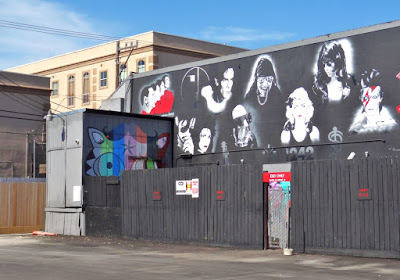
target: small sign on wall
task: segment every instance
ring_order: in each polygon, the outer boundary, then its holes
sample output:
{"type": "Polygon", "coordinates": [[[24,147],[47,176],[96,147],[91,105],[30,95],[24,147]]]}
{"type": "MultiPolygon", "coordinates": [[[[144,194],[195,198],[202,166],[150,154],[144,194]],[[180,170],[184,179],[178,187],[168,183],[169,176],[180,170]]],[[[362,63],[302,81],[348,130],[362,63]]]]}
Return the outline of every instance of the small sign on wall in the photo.
{"type": "Polygon", "coordinates": [[[199,198],[199,179],[197,178],[190,180],[177,180],[176,183],[176,195],[191,195],[193,199],[194,198],[199,198]]]}
{"type": "Polygon", "coordinates": [[[199,198],[199,180],[197,177],[196,179],[192,179],[192,198],[199,198]]]}
{"type": "Polygon", "coordinates": [[[176,183],[176,195],[186,195],[186,180],[177,180],[176,183]]]}
{"type": "Polygon", "coordinates": [[[216,200],[219,201],[223,201],[225,200],[225,196],[224,191],[220,191],[220,190],[216,192],[216,200]]]}
{"type": "Polygon", "coordinates": [[[291,181],[291,172],[273,172],[275,173],[270,172],[266,172],[264,173],[263,174],[263,182],[267,183],[270,182],[286,182],[291,181]]]}
{"type": "Polygon", "coordinates": [[[357,200],[370,200],[372,199],[370,190],[366,188],[360,188],[359,190],[358,188],[357,200]]]}
{"type": "Polygon", "coordinates": [[[161,201],[161,192],[157,191],[153,191],[153,201],[161,201]]]}
{"type": "Polygon", "coordinates": [[[80,185],[76,185],[78,186],[73,186],[73,202],[78,202],[82,203],[82,186],[80,185]]]}

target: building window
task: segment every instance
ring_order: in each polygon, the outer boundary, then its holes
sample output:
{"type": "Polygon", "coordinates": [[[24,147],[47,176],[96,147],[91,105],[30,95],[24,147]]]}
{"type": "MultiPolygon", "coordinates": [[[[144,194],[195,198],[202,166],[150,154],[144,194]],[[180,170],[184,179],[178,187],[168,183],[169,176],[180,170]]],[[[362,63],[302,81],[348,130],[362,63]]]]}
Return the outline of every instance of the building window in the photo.
{"type": "Polygon", "coordinates": [[[54,81],[56,82],[52,82],[52,96],[58,96],[58,94],[59,86],[58,81],[54,81]]]}
{"type": "Polygon", "coordinates": [[[89,103],[90,87],[90,76],[88,72],[85,72],[83,76],[83,104],[85,104],[89,103]]]}
{"type": "Polygon", "coordinates": [[[102,71],[104,72],[100,72],[100,87],[106,87],[107,85],[107,71],[102,71]]]}
{"type": "Polygon", "coordinates": [[[70,75],[68,79],[68,106],[74,106],[75,88],[75,80],[73,75],[70,75]]]}
{"type": "Polygon", "coordinates": [[[126,64],[122,64],[120,67],[120,81],[119,79],[120,84],[126,79],[127,75],[127,69],[126,64]]]}
{"type": "Polygon", "coordinates": [[[145,71],[145,62],[142,60],[141,59],[138,63],[138,73],[146,72],[145,71]]]}

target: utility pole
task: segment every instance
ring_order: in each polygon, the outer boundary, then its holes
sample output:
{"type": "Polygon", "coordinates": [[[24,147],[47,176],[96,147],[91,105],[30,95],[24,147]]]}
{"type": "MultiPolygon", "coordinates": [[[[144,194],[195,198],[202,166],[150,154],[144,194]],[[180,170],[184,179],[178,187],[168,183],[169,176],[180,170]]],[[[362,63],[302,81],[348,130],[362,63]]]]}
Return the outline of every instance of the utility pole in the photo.
{"type": "Polygon", "coordinates": [[[120,81],[120,76],[123,69],[121,69],[120,65],[121,65],[120,61],[121,51],[131,50],[124,64],[124,67],[126,67],[126,65],[133,51],[133,50],[137,49],[138,45],[138,41],[136,40],[132,40],[134,41],[127,42],[125,43],[125,47],[120,48],[120,41],[117,41],[117,43],[116,48],[117,46],[116,55],[116,89],[119,85],[120,81]]]}
{"type": "Polygon", "coordinates": [[[116,76],[115,85],[115,89],[119,86],[120,70],[120,43],[119,39],[116,43],[116,76]]]}

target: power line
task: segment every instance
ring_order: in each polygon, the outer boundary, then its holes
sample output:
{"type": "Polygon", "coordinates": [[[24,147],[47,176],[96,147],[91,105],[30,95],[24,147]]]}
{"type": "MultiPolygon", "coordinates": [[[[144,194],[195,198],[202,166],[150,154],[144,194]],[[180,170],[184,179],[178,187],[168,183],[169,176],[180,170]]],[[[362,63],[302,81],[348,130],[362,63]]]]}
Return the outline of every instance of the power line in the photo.
{"type": "Polygon", "coordinates": [[[0,116],[0,118],[16,119],[21,120],[36,121],[44,122],[42,121],[44,121],[43,119],[39,120],[35,119],[23,118],[18,117],[6,116],[0,116]]]}
{"type": "Polygon", "coordinates": [[[24,132],[18,132],[4,131],[0,131],[0,134],[8,134],[21,135],[25,135],[29,133],[29,135],[41,136],[43,134],[31,133],[27,132],[23,133],[24,132]]]}
{"type": "Polygon", "coordinates": [[[43,112],[43,108],[40,108],[34,105],[29,103],[26,101],[22,99],[17,99],[13,96],[9,94],[4,92],[0,92],[1,93],[5,95],[16,102],[24,106],[34,110],[37,111],[43,112]],[[24,104],[20,101],[26,102],[24,103],[28,103],[26,104],[24,104]]]}
{"type": "Polygon", "coordinates": [[[43,115],[34,114],[23,112],[12,111],[1,109],[0,108],[0,112],[4,112],[16,114],[21,114],[34,116],[43,117],[43,115]]]}
{"type": "MultiPolygon", "coordinates": [[[[21,86],[7,77],[5,75],[1,74],[1,73],[0,71],[0,75],[12,83],[19,87],[21,87],[21,86]]],[[[3,85],[7,85],[3,82],[2,81],[3,85]]]]}
{"type": "MultiPolygon", "coordinates": [[[[104,41],[112,41],[121,39],[121,38],[113,36],[104,35],[91,33],[87,33],[55,28],[43,26],[34,25],[10,21],[0,20],[0,27],[2,27],[22,30],[36,32],[62,36],[79,38],[95,40],[104,41]]],[[[139,43],[146,44],[152,43],[147,41],[132,39],[139,43]]],[[[125,40],[133,40],[131,39],[122,39],[125,40]]]]}

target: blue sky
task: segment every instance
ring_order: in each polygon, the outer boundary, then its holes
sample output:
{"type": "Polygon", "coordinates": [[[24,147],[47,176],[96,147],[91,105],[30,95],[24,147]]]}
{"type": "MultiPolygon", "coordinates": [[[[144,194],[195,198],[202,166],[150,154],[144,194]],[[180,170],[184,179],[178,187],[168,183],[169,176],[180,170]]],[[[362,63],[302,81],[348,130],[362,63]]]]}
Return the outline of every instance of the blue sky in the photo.
{"type": "MultiPolygon", "coordinates": [[[[313,37],[377,24],[400,19],[399,1],[322,1],[309,0],[297,1],[275,1],[259,0],[235,1],[215,0],[189,1],[129,0],[112,1],[96,0],[78,1],[20,0],[16,1],[0,0],[0,20],[10,21],[62,29],[120,37],[125,37],[153,30],[171,34],[251,49],[255,49],[313,37]]],[[[0,27],[0,69],[4,69],[103,43],[98,41],[44,34],[0,27]]]]}

